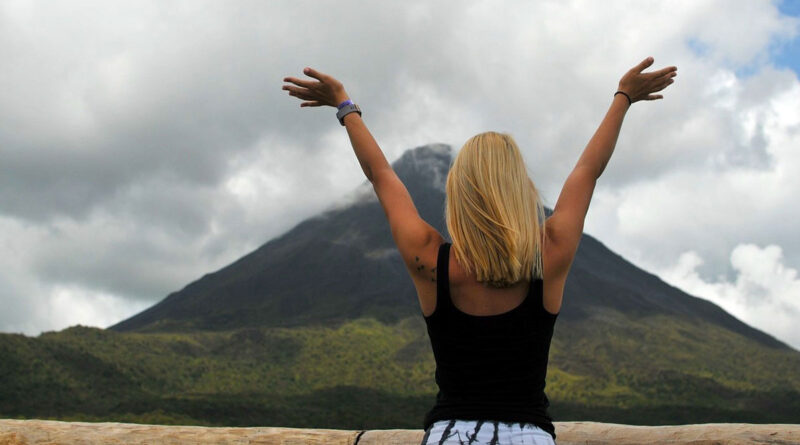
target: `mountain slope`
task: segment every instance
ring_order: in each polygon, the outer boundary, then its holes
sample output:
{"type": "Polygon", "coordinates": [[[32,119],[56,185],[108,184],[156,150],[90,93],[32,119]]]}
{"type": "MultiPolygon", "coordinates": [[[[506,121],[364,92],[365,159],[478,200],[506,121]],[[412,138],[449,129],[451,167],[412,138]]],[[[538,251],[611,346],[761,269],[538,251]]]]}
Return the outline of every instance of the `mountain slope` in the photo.
{"type": "MultiPolygon", "coordinates": [[[[110,328],[119,331],[166,331],[228,329],[249,326],[268,327],[334,323],[369,316],[388,322],[419,314],[415,290],[394,244],[382,209],[369,184],[365,183],[347,200],[318,216],[305,220],[283,235],[270,241],[227,267],[199,279],[150,308],[110,328]]],[[[595,238],[584,234],[566,284],[560,320],[581,320],[600,310],[609,309],[636,316],[661,314],[712,323],[771,347],[784,349],[789,347],[769,335],[743,323],[712,303],[689,295],[630,263],[607,248],[595,238]]],[[[392,166],[406,185],[422,217],[448,238],[444,217],[444,184],[452,159],[452,150],[448,145],[425,145],[407,151],[392,166]]]]}

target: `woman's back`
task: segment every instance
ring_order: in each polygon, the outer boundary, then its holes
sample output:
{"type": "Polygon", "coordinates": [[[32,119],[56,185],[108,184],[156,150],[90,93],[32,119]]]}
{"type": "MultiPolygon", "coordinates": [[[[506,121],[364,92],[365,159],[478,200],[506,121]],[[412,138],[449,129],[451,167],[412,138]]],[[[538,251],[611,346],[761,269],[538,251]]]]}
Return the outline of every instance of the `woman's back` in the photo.
{"type": "Polygon", "coordinates": [[[488,289],[459,274],[457,265],[450,274],[450,266],[454,264],[450,252],[451,243],[442,243],[438,251],[436,274],[437,293],[435,310],[425,318],[437,366],[436,382],[439,387],[436,404],[426,416],[424,425],[427,430],[437,421],[451,419],[496,421],[510,423],[531,423],[555,436],[552,421],[547,412],[549,402],[544,392],[549,347],[557,314],[550,313],[543,306],[543,281],[538,279],[502,289],[488,289]],[[492,302],[486,295],[504,295],[492,302]],[[456,288],[461,296],[453,299],[451,292],[456,288]],[[450,276],[461,282],[453,286],[450,282],[450,276]],[[469,290],[478,290],[478,295],[471,295],[469,290]]]}
{"type": "MultiPolygon", "coordinates": [[[[521,303],[527,294],[530,280],[522,280],[510,287],[498,288],[478,281],[474,273],[469,273],[456,259],[451,253],[448,262],[450,296],[454,305],[462,311],[474,315],[494,315],[509,311],[521,303]]],[[[541,234],[545,240],[542,244],[543,282],[543,306],[552,315],[560,312],[566,275],[563,271],[564,267],[556,263],[569,254],[558,249],[556,245],[548,239],[547,229],[541,234]]],[[[437,294],[435,269],[430,269],[420,276],[412,276],[418,295],[423,315],[427,316],[434,310],[437,294]]],[[[423,258],[417,257],[417,264],[436,265],[439,247],[446,240],[438,235],[432,243],[419,253],[423,258]]]]}
{"type": "MultiPolygon", "coordinates": [[[[531,280],[522,280],[510,287],[498,288],[478,281],[474,274],[470,274],[458,262],[453,255],[449,255],[448,275],[450,297],[454,305],[461,311],[472,315],[481,316],[500,314],[511,310],[522,303],[528,293],[531,280]]],[[[548,277],[549,270],[547,266],[551,261],[546,248],[543,252],[544,274],[544,282],[548,284],[544,286],[542,299],[544,308],[550,313],[557,314],[560,310],[563,291],[563,286],[550,286],[549,284],[561,277],[548,277]]]]}

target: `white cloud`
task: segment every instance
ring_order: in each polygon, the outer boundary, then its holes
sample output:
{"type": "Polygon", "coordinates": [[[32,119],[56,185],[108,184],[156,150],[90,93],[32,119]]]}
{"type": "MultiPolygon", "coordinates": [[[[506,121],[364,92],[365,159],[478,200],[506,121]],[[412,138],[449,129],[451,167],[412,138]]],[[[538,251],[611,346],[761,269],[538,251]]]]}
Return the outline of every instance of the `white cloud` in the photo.
{"type": "Polygon", "coordinates": [[[674,267],[661,270],[658,275],[667,282],[676,286],[690,294],[704,298],[718,305],[741,320],[768,333],[800,350],[800,332],[797,328],[797,323],[800,318],[800,279],[796,270],[783,265],[782,250],[778,245],[770,245],[762,248],[754,244],[739,244],[730,252],[730,262],[737,274],[733,281],[721,275],[715,280],[707,280],[700,277],[696,270],[703,263],[703,259],[694,251],[683,252],[674,267]]]}
{"type": "MultiPolygon", "coordinates": [[[[624,175],[635,175],[635,181],[618,184],[608,180],[605,175],[615,177],[620,166],[613,158],[599,184],[586,225],[587,232],[599,237],[621,254],[650,270],[663,268],[686,250],[694,250],[707,260],[704,273],[710,276],[730,272],[727,254],[734,246],[747,240],[761,244],[780,244],[787,252],[787,264],[797,267],[800,263],[800,240],[795,235],[795,221],[800,220],[800,208],[794,205],[800,186],[800,176],[791,173],[800,167],[800,153],[796,148],[800,139],[800,114],[795,109],[800,100],[800,85],[796,77],[787,73],[764,69],[761,73],[744,81],[733,79],[726,88],[729,96],[725,101],[706,105],[700,114],[689,112],[679,126],[665,129],[658,134],[659,141],[651,145],[643,135],[641,145],[637,145],[634,135],[623,135],[618,150],[662,149],[672,166],[646,176],[635,173],[637,169],[622,167],[624,175]],[[760,102],[751,100],[757,90],[768,92],[760,102]],[[745,162],[735,161],[735,150],[742,150],[741,158],[750,160],[745,162]],[[770,83],[770,88],[759,88],[766,83],[770,83]],[[760,162],[761,155],[767,158],[767,162],[760,162]]],[[[643,169],[647,169],[647,158],[642,158],[643,169]]],[[[630,133],[641,132],[643,128],[633,128],[630,133]]]]}
{"type": "Polygon", "coordinates": [[[38,304],[35,313],[37,319],[34,326],[29,326],[23,331],[29,334],[37,333],[42,330],[59,330],[66,326],[70,326],[79,324],[104,328],[133,315],[147,308],[151,304],[141,301],[133,301],[113,295],[74,286],[55,286],[49,293],[49,299],[38,304]]]}

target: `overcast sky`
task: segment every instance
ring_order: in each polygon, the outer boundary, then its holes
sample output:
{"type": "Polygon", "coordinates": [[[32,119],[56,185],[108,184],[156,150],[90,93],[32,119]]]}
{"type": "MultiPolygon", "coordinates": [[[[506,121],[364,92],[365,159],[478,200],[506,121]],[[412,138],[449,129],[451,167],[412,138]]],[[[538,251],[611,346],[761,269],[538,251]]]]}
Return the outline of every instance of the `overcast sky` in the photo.
{"type": "Polygon", "coordinates": [[[364,118],[390,162],[414,146],[442,141],[458,149],[471,135],[488,130],[510,132],[519,142],[533,179],[552,208],[565,179],[607,109],[622,73],[649,55],[655,58],[654,68],[676,64],[679,74],[662,101],[636,103],[629,112],[614,154],[597,187],[584,229],[627,259],[689,293],[713,301],[741,319],[800,349],[800,239],[798,235],[800,180],[800,2],[737,1],[633,2],[562,1],[544,2],[305,2],[299,1],[239,2],[161,1],[35,2],[6,0],[0,8],[0,331],[33,334],[77,324],[105,327],[146,308],[191,281],[229,263],[340,199],[365,179],[333,109],[300,109],[298,100],[281,91],[283,76],[299,76],[306,65],[338,77],[364,112],[364,118]]]}

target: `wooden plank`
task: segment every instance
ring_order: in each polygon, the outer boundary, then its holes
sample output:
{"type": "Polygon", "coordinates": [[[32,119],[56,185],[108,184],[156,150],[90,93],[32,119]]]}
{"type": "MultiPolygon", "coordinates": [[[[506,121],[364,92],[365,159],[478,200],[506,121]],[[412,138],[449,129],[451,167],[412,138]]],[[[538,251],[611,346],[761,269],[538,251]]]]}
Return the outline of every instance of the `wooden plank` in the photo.
{"type": "MultiPolygon", "coordinates": [[[[0,420],[0,445],[60,445],[115,444],[145,445],[166,444],[302,445],[356,445],[376,445],[418,445],[423,437],[422,430],[373,430],[364,432],[343,430],[264,427],[242,428],[150,425],[114,423],[65,422],[38,420],[0,420]]],[[[591,422],[555,422],[558,445],[593,444],[597,445],[670,444],[714,445],[765,444],[800,444],[800,424],[710,424],[655,426],[640,426],[591,422]]]]}

